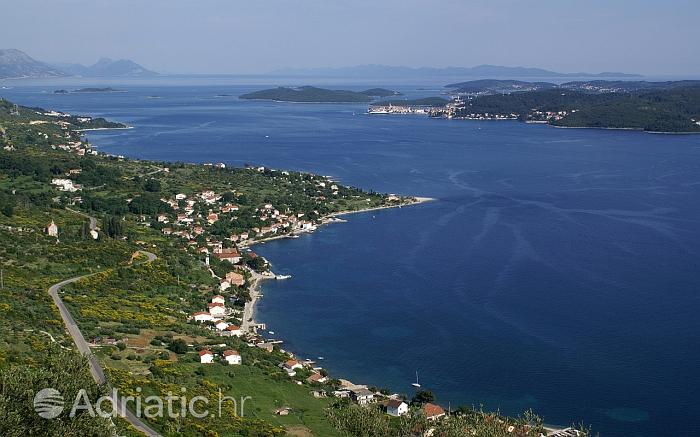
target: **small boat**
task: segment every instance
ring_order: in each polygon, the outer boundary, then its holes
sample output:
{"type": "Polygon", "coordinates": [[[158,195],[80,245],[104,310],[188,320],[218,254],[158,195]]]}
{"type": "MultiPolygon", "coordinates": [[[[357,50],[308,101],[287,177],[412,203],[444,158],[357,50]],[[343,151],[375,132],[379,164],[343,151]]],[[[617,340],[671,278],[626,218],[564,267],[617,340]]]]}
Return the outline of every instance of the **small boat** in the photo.
{"type": "Polygon", "coordinates": [[[317,357],[318,360],[322,360],[326,359],[322,356],[317,357]]]}
{"type": "Polygon", "coordinates": [[[279,280],[283,280],[291,278],[291,275],[276,275],[276,279],[279,280]]]}
{"type": "Polygon", "coordinates": [[[273,331],[268,331],[268,334],[273,335],[276,333],[273,331]]]}
{"type": "Polygon", "coordinates": [[[418,379],[418,374],[416,370],[416,382],[411,384],[412,386],[416,388],[420,388],[421,386],[418,379]]]}

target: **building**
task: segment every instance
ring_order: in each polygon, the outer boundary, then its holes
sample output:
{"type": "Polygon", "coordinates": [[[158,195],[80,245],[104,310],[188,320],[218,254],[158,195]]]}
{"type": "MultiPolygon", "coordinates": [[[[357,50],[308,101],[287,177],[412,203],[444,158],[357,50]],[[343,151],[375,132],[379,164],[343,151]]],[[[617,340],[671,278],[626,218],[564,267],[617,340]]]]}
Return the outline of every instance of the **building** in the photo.
{"type": "Polygon", "coordinates": [[[205,364],[212,363],[213,361],[213,354],[208,350],[203,350],[199,352],[200,362],[201,363],[205,364]]]}
{"type": "Polygon", "coordinates": [[[209,303],[208,306],[209,312],[213,318],[220,318],[224,316],[225,316],[226,312],[225,306],[223,304],[219,303],[209,303]]]}
{"type": "Polygon", "coordinates": [[[217,295],[213,297],[211,301],[212,303],[216,303],[225,304],[225,300],[224,296],[220,295],[217,295]]]}
{"type": "Polygon", "coordinates": [[[362,387],[358,387],[351,390],[351,397],[357,404],[361,405],[365,405],[370,403],[374,401],[374,393],[366,388],[362,387]]]}
{"type": "Polygon", "coordinates": [[[445,416],[446,414],[443,408],[437,405],[430,403],[426,403],[422,408],[422,410],[428,420],[436,420],[440,418],[445,416]]]}
{"type": "Polygon", "coordinates": [[[193,314],[193,319],[196,321],[200,322],[209,321],[213,321],[213,316],[208,312],[197,312],[193,314]]]}
{"type": "Polygon", "coordinates": [[[233,248],[229,248],[225,249],[215,250],[214,255],[217,258],[223,261],[227,261],[233,264],[239,263],[241,260],[241,256],[237,249],[233,248]]]}
{"type": "Polygon", "coordinates": [[[45,230],[47,234],[48,235],[52,237],[58,237],[58,228],[52,219],[52,221],[46,226],[45,230]]]}
{"type": "Polygon", "coordinates": [[[386,408],[389,415],[397,417],[406,414],[408,411],[408,404],[402,400],[396,399],[392,399],[387,402],[386,408]]]}
{"type": "Polygon", "coordinates": [[[245,283],[245,278],[242,274],[235,272],[228,272],[225,277],[226,280],[229,284],[239,286],[243,286],[245,283]]]}
{"type": "Polygon", "coordinates": [[[223,321],[219,321],[215,324],[215,328],[220,331],[223,331],[227,329],[229,325],[225,322],[223,321]]]}
{"type": "Polygon", "coordinates": [[[314,372],[305,380],[310,383],[324,383],[329,379],[320,373],[318,372],[314,372]]]}
{"type": "Polygon", "coordinates": [[[239,337],[243,335],[243,331],[242,330],[239,326],[234,325],[231,325],[227,326],[222,334],[222,335],[229,336],[235,336],[239,337]]]}
{"type": "Polygon", "coordinates": [[[222,353],[224,358],[228,363],[229,364],[234,365],[238,365],[242,363],[242,360],[240,355],[238,351],[234,350],[226,350],[222,353]]]}

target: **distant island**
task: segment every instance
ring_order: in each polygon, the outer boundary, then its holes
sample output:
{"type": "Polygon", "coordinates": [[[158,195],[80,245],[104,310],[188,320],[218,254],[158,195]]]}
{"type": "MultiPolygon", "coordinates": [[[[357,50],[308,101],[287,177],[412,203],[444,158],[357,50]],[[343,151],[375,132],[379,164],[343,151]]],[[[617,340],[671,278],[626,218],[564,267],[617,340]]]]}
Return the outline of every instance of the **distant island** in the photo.
{"type": "Polygon", "coordinates": [[[585,72],[562,73],[539,68],[525,67],[518,66],[514,67],[490,65],[480,65],[472,67],[418,67],[392,66],[371,64],[336,68],[296,68],[282,69],[267,73],[274,76],[325,77],[356,77],[379,78],[383,77],[398,78],[447,77],[496,78],[615,78],[630,78],[641,77],[641,75],[618,72],[589,73],[585,72]]]}
{"type": "Polygon", "coordinates": [[[346,90],[333,90],[308,86],[300,87],[281,87],[253,92],[241,95],[239,98],[249,100],[265,100],[285,102],[314,103],[367,103],[373,101],[377,97],[382,97],[400,95],[398,92],[381,88],[375,88],[357,92],[346,90]]]}
{"type": "Polygon", "coordinates": [[[606,81],[570,82],[559,85],[537,82],[486,80],[456,83],[448,85],[454,98],[449,102],[437,97],[408,101],[382,101],[372,104],[368,112],[372,114],[426,114],[435,118],[482,120],[518,120],[530,123],[542,123],[559,127],[629,129],[665,133],[700,133],[700,81],[647,82],[643,81],[606,81]],[[440,100],[446,103],[440,105],[440,100]]]}
{"type": "Polygon", "coordinates": [[[54,94],[58,94],[81,93],[106,93],[125,92],[127,91],[116,89],[109,87],[88,87],[86,88],[82,88],[71,91],[68,91],[64,89],[58,89],[54,91],[54,94]]]}

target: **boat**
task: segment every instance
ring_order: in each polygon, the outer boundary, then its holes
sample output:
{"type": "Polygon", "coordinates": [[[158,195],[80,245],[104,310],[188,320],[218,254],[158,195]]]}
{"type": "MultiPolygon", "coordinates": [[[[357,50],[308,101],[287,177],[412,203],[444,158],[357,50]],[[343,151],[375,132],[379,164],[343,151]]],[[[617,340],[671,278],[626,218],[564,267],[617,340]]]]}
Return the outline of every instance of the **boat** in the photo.
{"type": "Polygon", "coordinates": [[[416,382],[411,384],[412,386],[416,388],[420,388],[421,386],[418,379],[418,373],[416,370],[416,382]]]}
{"type": "Polygon", "coordinates": [[[283,280],[291,278],[291,275],[276,275],[276,279],[279,280],[283,280]]]}
{"type": "Polygon", "coordinates": [[[318,360],[322,360],[326,359],[322,356],[317,357],[318,360]]]}
{"type": "Polygon", "coordinates": [[[268,331],[268,334],[273,335],[276,333],[273,331],[268,331]]]}

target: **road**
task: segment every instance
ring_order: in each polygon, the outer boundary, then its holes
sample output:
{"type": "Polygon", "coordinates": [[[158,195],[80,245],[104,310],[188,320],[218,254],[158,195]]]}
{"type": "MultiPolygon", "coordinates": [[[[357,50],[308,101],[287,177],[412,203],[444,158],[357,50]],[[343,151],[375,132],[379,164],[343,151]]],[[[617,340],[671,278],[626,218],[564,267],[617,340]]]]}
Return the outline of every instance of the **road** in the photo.
{"type": "MultiPolygon", "coordinates": [[[[82,355],[88,358],[91,373],[96,383],[100,385],[108,383],[103,370],[96,357],[91,352],[88,344],[84,338],[75,321],[60,297],[59,292],[63,286],[79,281],[79,280],[96,274],[94,273],[64,280],[49,287],[49,293],[59,310],[64,323],[78,350],[82,355]]],[[[117,399],[113,398],[113,404],[118,414],[124,413],[123,417],[135,428],[150,437],[159,437],[159,434],[122,405],[121,399],[117,399]]],[[[155,254],[145,251],[138,251],[148,257],[143,263],[152,262],[158,258],[155,254]]],[[[90,218],[91,224],[92,225],[94,218],[90,218]]]]}
{"type": "Polygon", "coordinates": [[[97,220],[96,218],[82,212],[69,208],[66,207],[66,210],[70,211],[74,213],[82,216],[89,219],[89,226],[91,231],[92,231],[96,230],[97,226],[97,220]]]}

